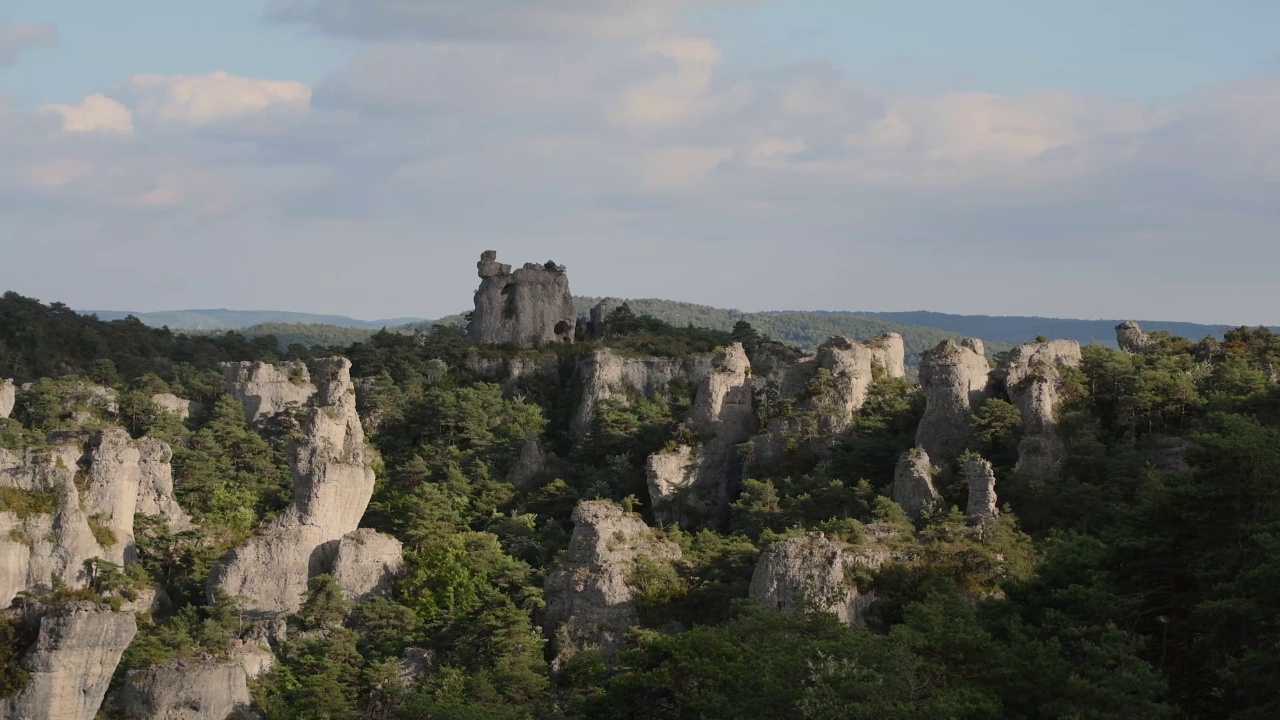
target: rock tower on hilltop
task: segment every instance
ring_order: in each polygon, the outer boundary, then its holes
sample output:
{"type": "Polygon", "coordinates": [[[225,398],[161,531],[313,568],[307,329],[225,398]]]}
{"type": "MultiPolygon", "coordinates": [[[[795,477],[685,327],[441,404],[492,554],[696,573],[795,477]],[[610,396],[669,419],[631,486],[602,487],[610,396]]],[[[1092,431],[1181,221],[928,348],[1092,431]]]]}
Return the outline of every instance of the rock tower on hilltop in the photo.
{"type": "Polygon", "coordinates": [[[511,266],[497,262],[497,251],[488,250],[483,253],[477,267],[481,283],[474,297],[475,310],[468,327],[468,336],[472,341],[482,344],[513,344],[523,347],[538,347],[555,343],[571,343],[574,339],[577,317],[564,267],[549,262],[544,265],[529,263],[513,272],[511,266]]]}

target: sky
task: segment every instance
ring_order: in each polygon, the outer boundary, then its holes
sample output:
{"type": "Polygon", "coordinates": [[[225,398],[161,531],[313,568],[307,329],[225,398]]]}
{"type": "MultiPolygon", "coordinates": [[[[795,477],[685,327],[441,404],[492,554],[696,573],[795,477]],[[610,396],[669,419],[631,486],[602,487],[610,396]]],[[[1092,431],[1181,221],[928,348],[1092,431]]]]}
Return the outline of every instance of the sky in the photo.
{"type": "Polygon", "coordinates": [[[0,0],[0,289],[87,309],[153,310],[218,307],[336,313],[365,318],[440,316],[469,308],[479,254],[490,248],[511,265],[550,259],[567,266],[577,294],[666,298],[742,309],[929,310],[954,313],[1162,319],[1229,324],[1280,324],[1280,44],[1280,4],[1270,0],[1055,0],[902,0],[246,0],[182,4],[171,0],[0,0]]]}

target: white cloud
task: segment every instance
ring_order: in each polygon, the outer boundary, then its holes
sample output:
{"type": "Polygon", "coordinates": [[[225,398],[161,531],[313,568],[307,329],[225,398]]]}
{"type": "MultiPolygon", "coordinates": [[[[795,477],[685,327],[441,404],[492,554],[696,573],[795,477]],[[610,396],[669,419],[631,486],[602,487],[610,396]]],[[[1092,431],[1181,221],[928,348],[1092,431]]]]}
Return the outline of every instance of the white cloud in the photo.
{"type": "Polygon", "coordinates": [[[274,109],[308,109],[312,93],[308,85],[295,81],[246,78],[220,71],[200,76],[181,76],[141,75],[132,77],[121,90],[131,97],[139,119],[158,124],[197,124],[274,109]]]}
{"type": "Polygon", "coordinates": [[[26,23],[9,22],[0,24],[0,69],[17,64],[25,53],[37,47],[53,45],[58,38],[53,24],[41,23],[26,23]]]}
{"type": "Polygon", "coordinates": [[[103,133],[128,135],[134,132],[132,111],[119,102],[102,94],[95,94],[86,97],[76,105],[48,104],[40,107],[40,115],[60,117],[63,131],[71,133],[103,133]]]}

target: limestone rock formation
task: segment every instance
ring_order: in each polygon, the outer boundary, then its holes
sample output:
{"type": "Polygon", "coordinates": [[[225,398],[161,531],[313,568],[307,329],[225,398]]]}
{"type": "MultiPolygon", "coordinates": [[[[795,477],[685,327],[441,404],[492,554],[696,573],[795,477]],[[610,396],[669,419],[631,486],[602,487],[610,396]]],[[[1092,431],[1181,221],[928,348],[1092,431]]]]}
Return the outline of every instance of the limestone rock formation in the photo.
{"type": "Polygon", "coordinates": [[[85,497],[85,511],[92,519],[110,530],[116,541],[104,548],[104,558],[119,565],[134,561],[136,557],[132,528],[139,490],[141,453],[124,428],[110,427],[96,433],[91,442],[85,497]]]}
{"type": "Polygon", "coordinates": [[[527,377],[557,377],[560,370],[560,358],[551,351],[540,355],[531,356],[527,354],[499,358],[485,357],[474,355],[467,360],[467,366],[470,371],[488,380],[499,384],[505,396],[510,397],[516,392],[519,379],[527,377]]]}
{"type": "Polygon", "coordinates": [[[647,461],[647,482],[654,513],[660,523],[692,524],[701,520],[717,518],[725,512],[736,491],[742,468],[737,446],[749,439],[756,426],[750,379],[750,364],[742,344],[735,343],[713,359],[711,372],[697,388],[686,426],[689,432],[698,441],[654,454],[647,461]]]}
{"type": "Polygon", "coordinates": [[[573,342],[577,315],[569,289],[568,279],[563,267],[530,263],[512,273],[511,266],[498,263],[496,251],[485,251],[477,265],[481,283],[474,297],[475,310],[468,327],[468,338],[479,344],[514,344],[521,347],[537,347],[558,343],[573,342]]]}
{"type": "Polygon", "coordinates": [[[536,434],[529,432],[518,458],[508,471],[507,480],[517,488],[523,488],[548,472],[548,460],[540,445],[536,434]]]}
{"type": "Polygon", "coordinates": [[[16,389],[11,379],[0,379],[0,419],[9,418],[16,402],[16,389]]]}
{"type": "Polygon", "coordinates": [[[628,392],[640,393],[649,398],[669,395],[671,383],[678,380],[698,385],[711,373],[712,354],[695,355],[684,359],[626,355],[608,348],[593,351],[579,369],[583,385],[582,398],[571,424],[571,435],[579,440],[590,431],[598,407],[605,400],[614,399],[626,402],[628,392]]]}
{"type": "Polygon", "coordinates": [[[964,463],[963,476],[968,487],[968,499],[966,517],[969,524],[976,527],[985,527],[994,523],[998,517],[997,500],[995,489],[996,480],[993,468],[989,462],[979,457],[971,457],[964,463]]]}
{"type": "Polygon", "coordinates": [[[304,406],[316,391],[316,387],[312,384],[305,364],[300,361],[275,365],[260,362],[221,363],[220,367],[226,381],[228,394],[242,401],[249,422],[258,423],[281,412],[291,405],[304,406]]]}
{"type": "Polygon", "coordinates": [[[366,529],[360,529],[344,535],[338,542],[334,553],[330,572],[342,589],[347,600],[353,603],[359,603],[375,596],[387,596],[393,591],[395,581],[403,565],[403,554],[402,543],[394,537],[366,529]]]}
{"type": "Polygon", "coordinates": [[[1156,342],[1149,333],[1144,332],[1135,320],[1127,320],[1116,327],[1117,343],[1121,350],[1136,353],[1146,352],[1155,346],[1156,342]]]}
{"type": "Polygon", "coordinates": [[[815,531],[777,543],[762,554],[754,571],[750,587],[750,598],[789,615],[803,609],[834,613],[845,624],[862,624],[865,611],[875,599],[874,592],[860,592],[854,581],[856,570],[874,571],[889,560],[907,560],[906,556],[892,547],[899,531],[884,525],[871,525],[864,528],[864,537],[857,547],[815,531]]]}
{"type": "Polygon", "coordinates": [[[932,476],[932,467],[928,454],[920,448],[915,448],[903,454],[897,463],[892,491],[893,498],[909,516],[915,518],[927,507],[939,501],[941,496],[934,486],[932,476]]]}
{"type": "Polygon", "coordinates": [[[970,415],[990,396],[988,389],[990,366],[982,351],[982,341],[973,339],[958,343],[949,339],[943,341],[934,349],[923,354],[920,367],[920,381],[926,396],[926,409],[917,429],[917,446],[923,449],[935,463],[944,464],[954,460],[964,448],[968,439],[970,415]]]}
{"type": "Polygon", "coordinates": [[[895,333],[863,341],[855,341],[845,337],[833,337],[817,349],[814,355],[803,357],[781,371],[777,392],[779,401],[794,403],[791,414],[770,418],[763,433],[751,441],[751,455],[755,463],[767,465],[781,460],[787,441],[802,431],[808,419],[816,430],[807,444],[808,449],[821,457],[828,453],[840,434],[852,423],[853,415],[865,402],[873,377],[873,366],[880,366],[893,377],[905,376],[904,358],[905,354],[902,338],[895,333]]]}
{"type": "Polygon", "coordinates": [[[248,718],[252,701],[248,687],[248,675],[242,665],[235,661],[219,661],[213,657],[197,660],[178,660],[130,673],[119,697],[121,707],[129,720],[222,720],[248,718]]]}
{"type": "Polygon", "coordinates": [[[170,393],[162,393],[151,396],[152,403],[160,409],[176,416],[185,421],[202,410],[204,405],[195,401],[185,399],[170,393]]]}
{"type": "Polygon", "coordinates": [[[173,454],[168,444],[145,436],[137,442],[139,453],[139,481],[135,511],[143,515],[164,517],[173,532],[182,532],[193,527],[190,516],[181,508],[174,496],[172,467],[171,463],[173,454]]]}
{"type": "Polygon", "coordinates": [[[116,612],[92,602],[81,602],[62,607],[26,611],[23,622],[39,624],[38,638],[22,657],[21,664],[31,675],[26,688],[16,696],[0,700],[0,717],[27,720],[93,720],[102,703],[112,676],[124,651],[132,641],[138,628],[132,612],[116,612]]]}
{"type": "Polygon", "coordinates": [[[564,564],[547,576],[545,583],[546,609],[544,617],[546,631],[553,641],[555,654],[554,669],[559,669],[576,651],[595,648],[608,660],[621,649],[625,632],[637,622],[633,588],[627,582],[639,557],[667,563],[681,558],[680,548],[669,541],[656,538],[653,531],[637,516],[608,501],[589,501],[578,505],[573,514],[574,528],[564,564]]]}
{"type": "Polygon", "coordinates": [[[1082,361],[1079,343],[1073,340],[1055,340],[1046,342],[1027,343],[1014,348],[1001,369],[1010,400],[1020,413],[1023,424],[1023,436],[1018,447],[1018,468],[1028,477],[1034,480],[1043,480],[1052,474],[1060,461],[1065,450],[1062,440],[1057,431],[1056,408],[1060,398],[1061,381],[1060,368],[1079,367],[1082,361]]]}
{"type": "Polygon", "coordinates": [[[328,545],[356,530],[370,499],[374,484],[371,451],[366,447],[364,433],[356,407],[355,393],[350,374],[350,362],[344,358],[331,358],[315,362],[319,387],[306,424],[306,438],[295,445],[293,460],[293,497],[290,506],[276,519],[243,544],[232,550],[211,573],[209,589],[211,595],[219,588],[232,597],[242,597],[244,609],[268,618],[297,613],[310,576],[327,571],[328,545]]]}

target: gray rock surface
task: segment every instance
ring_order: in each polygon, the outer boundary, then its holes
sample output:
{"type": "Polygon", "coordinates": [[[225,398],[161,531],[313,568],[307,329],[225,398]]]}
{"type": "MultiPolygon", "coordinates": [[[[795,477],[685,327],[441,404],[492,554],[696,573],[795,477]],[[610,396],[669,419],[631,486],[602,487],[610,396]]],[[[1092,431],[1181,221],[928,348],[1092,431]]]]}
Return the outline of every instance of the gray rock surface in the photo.
{"type": "Polygon", "coordinates": [[[737,446],[750,438],[757,425],[750,379],[751,366],[742,345],[735,343],[713,358],[711,371],[696,389],[686,428],[697,441],[654,454],[647,460],[646,471],[651,503],[657,520],[664,525],[672,523],[688,526],[722,517],[736,492],[743,468],[737,446]]]}
{"type": "Polygon", "coordinates": [[[541,447],[536,434],[529,432],[518,458],[508,471],[507,481],[518,488],[523,488],[547,473],[549,469],[547,457],[541,447]]]}
{"type": "Polygon", "coordinates": [[[300,361],[276,365],[260,362],[220,363],[229,394],[242,402],[247,418],[256,424],[284,410],[291,405],[304,406],[316,391],[316,386],[312,384],[305,364],[300,361]]]}
{"type": "Polygon", "coordinates": [[[1136,321],[1128,320],[1117,326],[1116,331],[1117,343],[1121,350],[1136,353],[1146,352],[1154,347],[1156,343],[1149,333],[1144,332],[1136,321]]]}
{"type": "Polygon", "coordinates": [[[248,686],[248,676],[243,666],[234,660],[222,661],[210,657],[197,660],[178,660],[130,673],[120,694],[120,704],[129,720],[223,720],[248,717],[252,701],[248,686]]]}
{"type": "Polygon", "coordinates": [[[597,408],[603,401],[611,399],[626,402],[628,393],[638,393],[650,398],[669,395],[671,383],[680,380],[698,386],[711,372],[713,355],[701,354],[681,359],[629,355],[607,348],[593,351],[579,368],[583,390],[579,406],[571,423],[571,435],[578,440],[590,432],[597,408]]]}
{"type": "Polygon", "coordinates": [[[605,322],[609,315],[619,305],[613,299],[607,297],[600,300],[590,311],[590,317],[588,325],[589,333],[592,339],[600,339],[604,337],[606,333],[605,322]]]}
{"type": "Polygon", "coordinates": [[[315,361],[318,390],[306,424],[306,438],[295,446],[293,460],[293,497],[290,506],[275,520],[259,530],[255,536],[233,550],[212,570],[209,587],[211,596],[219,588],[232,597],[242,597],[242,607],[262,618],[278,617],[298,612],[310,576],[326,572],[332,544],[357,528],[372,495],[374,479],[372,450],[367,447],[356,405],[354,387],[350,377],[350,362],[344,358],[333,358],[315,361]]]}
{"type": "Polygon", "coordinates": [[[478,344],[512,344],[528,348],[573,341],[577,315],[569,289],[568,279],[563,267],[549,268],[532,262],[513,272],[509,265],[498,263],[496,251],[485,251],[477,265],[481,283],[474,297],[474,313],[468,327],[468,337],[478,344]]]}
{"type": "Polygon", "coordinates": [[[1018,469],[1031,480],[1042,480],[1052,475],[1065,452],[1064,444],[1057,430],[1056,407],[1059,401],[1062,380],[1060,370],[1067,367],[1079,367],[1083,359],[1078,342],[1073,340],[1056,340],[1042,343],[1028,343],[1014,348],[1002,368],[1006,389],[1012,403],[1019,411],[1023,424],[1023,435],[1018,447],[1018,469]]]}
{"type": "Polygon", "coordinates": [[[110,427],[96,433],[90,442],[89,461],[84,497],[85,512],[99,524],[110,529],[116,541],[104,547],[103,554],[106,559],[119,565],[135,561],[136,553],[132,528],[139,490],[141,453],[124,428],[110,427]]]}
{"type": "Polygon", "coordinates": [[[30,672],[30,681],[25,689],[15,697],[0,700],[0,717],[27,720],[93,720],[103,701],[111,679],[123,653],[135,636],[137,628],[133,613],[112,611],[95,603],[76,603],[64,607],[46,610],[39,619],[38,640],[22,657],[21,664],[30,672]]]}
{"type": "Polygon", "coordinates": [[[945,464],[955,459],[964,448],[970,433],[970,416],[989,396],[989,363],[981,351],[981,341],[975,339],[957,343],[949,339],[922,355],[920,370],[920,382],[926,396],[926,410],[918,426],[916,444],[925,451],[934,463],[945,464]]]}
{"type": "Polygon", "coordinates": [[[192,400],[185,399],[170,393],[155,394],[151,398],[152,403],[161,410],[175,415],[184,421],[189,419],[192,415],[199,413],[203,408],[202,404],[192,400]]]}
{"type": "Polygon", "coordinates": [[[9,418],[15,405],[16,399],[16,389],[12,379],[0,379],[0,419],[9,418]]]}
{"type": "Polygon", "coordinates": [[[135,512],[143,515],[165,517],[172,532],[183,532],[194,527],[191,518],[181,507],[174,496],[172,465],[172,450],[167,443],[147,437],[137,440],[139,455],[139,481],[135,512]]]}
{"type": "Polygon", "coordinates": [[[549,352],[541,355],[524,354],[502,358],[483,357],[476,355],[469,358],[466,363],[469,370],[487,380],[499,384],[506,396],[511,397],[517,389],[517,381],[526,377],[557,377],[560,367],[560,359],[556,354],[549,352]]]}
{"type": "Polygon", "coordinates": [[[395,581],[403,565],[403,544],[396,538],[368,529],[360,529],[344,535],[338,542],[334,553],[330,572],[342,589],[347,600],[353,603],[363,602],[375,596],[388,596],[393,591],[395,581]]]}
{"type": "Polygon", "coordinates": [[[995,523],[998,517],[997,500],[995,489],[996,480],[993,468],[989,462],[979,457],[971,457],[964,463],[963,476],[968,488],[968,499],[966,517],[969,524],[976,527],[985,527],[995,523]]]}
{"type": "Polygon", "coordinates": [[[892,497],[904,510],[912,518],[918,517],[925,508],[938,502],[942,497],[933,484],[932,466],[928,454],[920,448],[915,448],[903,454],[897,463],[892,491],[892,497]]]}
{"type": "Polygon", "coordinates": [[[578,651],[595,648],[605,659],[612,659],[622,647],[624,633],[637,622],[634,592],[628,581],[638,559],[645,558],[665,562],[677,561],[681,556],[680,547],[661,538],[637,516],[608,501],[589,501],[579,505],[573,513],[574,529],[564,563],[547,577],[544,586],[547,603],[543,625],[554,646],[553,669],[560,669],[565,661],[578,651]]]}

